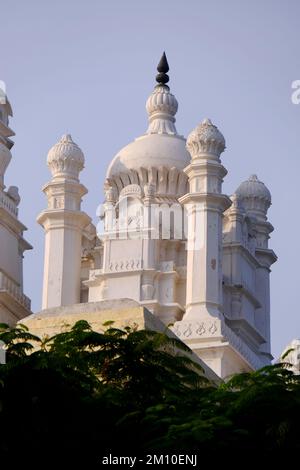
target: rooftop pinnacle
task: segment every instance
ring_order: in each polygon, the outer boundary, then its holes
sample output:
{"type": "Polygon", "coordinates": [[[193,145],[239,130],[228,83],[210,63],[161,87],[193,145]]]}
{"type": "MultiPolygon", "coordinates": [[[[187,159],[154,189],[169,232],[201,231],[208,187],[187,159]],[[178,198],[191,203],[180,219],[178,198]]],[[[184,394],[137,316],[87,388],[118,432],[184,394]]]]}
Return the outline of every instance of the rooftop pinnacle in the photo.
{"type": "Polygon", "coordinates": [[[169,67],[165,52],[163,52],[163,54],[161,58],[157,67],[157,71],[159,72],[156,77],[156,81],[158,82],[158,85],[167,85],[165,84],[169,82],[169,77],[167,74],[168,70],[169,72],[169,67]]]}

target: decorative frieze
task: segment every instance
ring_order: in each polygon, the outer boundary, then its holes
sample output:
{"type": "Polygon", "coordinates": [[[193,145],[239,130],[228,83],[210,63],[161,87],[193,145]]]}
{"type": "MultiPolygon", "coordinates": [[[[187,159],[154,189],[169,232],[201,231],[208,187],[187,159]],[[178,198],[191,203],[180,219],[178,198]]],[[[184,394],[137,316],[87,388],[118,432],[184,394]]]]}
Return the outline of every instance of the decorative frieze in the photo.
{"type": "Polygon", "coordinates": [[[176,335],[180,338],[187,338],[208,337],[212,337],[210,336],[216,337],[221,334],[220,321],[212,318],[213,319],[205,319],[200,321],[190,322],[183,321],[177,322],[171,328],[176,335]]]}
{"type": "Polygon", "coordinates": [[[210,340],[220,340],[222,344],[228,342],[234,350],[245,358],[249,365],[255,369],[263,367],[266,363],[253,351],[245,343],[238,335],[234,333],[232,329],[225,324],[223,320],[211,318],[212,319],[205,319],[198,321],[188,322],[183,320],[175,323],[174,326],[170,327],[176,336],[183,340],[205,340],[203,343],[203,348],[211,347],[210,340]]]}
{"type": "Polygon", "coordinates": [[[127,271],[140,270],[142,267],[142,260],[140,259],[126,259],[124,260],[120,260],[110,261],[109,265],[108,266],[108,271],[111,272],[120,272],[127,271]]]}
{"type": "Polygon", "coordinates": [[[108,186],[114,189],[115,197],[122,196],[128,191],[130,193],[133,187],[137,185],[140,189],[136,189],[137,194],[143,188],[147,197],[162,197],[166,199],[171,197],[170,201],[173,202],[180,196],[187,192],[187,177],[184,172],[180,171],[175,167],[168,168],[162,165],[158,168],[151,167],[145,168],[140,168],[138,172],[134,170],[127,170],[126,174],[113,175],[107,178],[105,185],[105,192],[108,192],[108,186]]]}

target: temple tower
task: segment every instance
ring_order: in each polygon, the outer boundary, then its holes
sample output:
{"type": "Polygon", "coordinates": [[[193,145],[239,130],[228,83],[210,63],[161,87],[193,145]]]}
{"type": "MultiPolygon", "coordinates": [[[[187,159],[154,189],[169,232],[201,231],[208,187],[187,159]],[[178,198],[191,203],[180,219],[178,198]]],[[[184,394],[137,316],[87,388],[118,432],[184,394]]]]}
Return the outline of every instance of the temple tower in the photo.
{"type": "Polygon", "coordinates": [[[91,219],[81,209],[81,199],[88,191],[79,181],[79,172],[84,168],[84,157],[83,153],[76,143],[74,143],[70,135],[65,135],[49,151],[47,159],[48,166],[52,174],[52,180],[42,188],[48,200],[48,207],[38,217],[38,221],[45,231],[45,246],[43,292],[42,309],[53,307],[75,304],[80,302],[81,251],[83,230],[90,224],[91,219]]]}
{"type": "Polygon", "coordinates": [[[185,242],[181,233],[179,237],[174,233],[175,224],[170,221],[183,216],[178,198],[187,192],[187,177],[183,170],[188,164],[190,157],[187,151],[185,138],[178,134],[175,124],[175,118],[178,108],[178,102],[167,84],[169,67],[164,53],[157,67],[156,84],[145,105],[148,115],[148,127],[145,133],[120,150],[109,165],[104,186],[105,200],[103,207],[103,214],[107,223],[115,217],[114,230],[106,224],[104,232],[99,235],[103,244],[103,268],[90,270],[90,278],[85,283],[89,290],[89,302],[120,297],[128,297],[137,301],[167,323],[181,319],[184,312],[186,273],[186,257],[185,242]]]}
{"type": "Polygon", "coordinates": [[[197,320],[211,316],[220,318],[222,314],[222,214],[231,204],[230,199],[222,193],[222,185],[223,179],[227,172],[220,162],[220,154],[225,150],[225,141],[223,136],[217,128],[206,118],[201,124],[192,131],[187,140],[187,148],[191,155],[191,163],[184,169],[189,179],[189,192],[180,198],[180,202],[186,206],[188,217],[187,270],[186,307],[185,320],[197,320]]]}
{"type": "MultiPolygon", "coordinates": [[[[234,373],[258,369],[270,363],[272,358],[270,346],[270,267],[277,257],[267,244],[273,228],[266,215],[272,198],[265,185],[254,175],[240,185],[235,194],[230,197],[222,193],[222,182],[227,173],[219,157],[225,149],[225,138],[209,119],[204,119],[190,134],[187,139],[178,134],[175,124],[178,102],[169,89],[168,63],[164,53],[157,67],[156,84],[146,103],[148,127],[145,133],[119,150],[108,167],[104,184],[105,201],[96,211],[104,221],[97,232],[90,219],[81,209],[81,199],[87,191],[78,178],[84,164],[84,154],[69,136],[64,136],[48,153],[48,165],[52,174],[52,180],[43,188],[48,200],[48,207],[37,219],[45,230],[45,258],[43,300],[43,309],[36,324],[40,330],[43,318],[52,318],[53,312],[59,316],[63,310],[69,319],[74,311],[83,313],[86,319],[100,304],[107,307],[132,302],[147,309],[151,318],[157,317],[183,341],[220,377],[225,378],[234,373]]],[[[129,312],[123,312],[122,321],[134,321],[129,312]]],[[[9,158],[6,149],[2,161],[2,168],[6,165],[9,158]]],[[[107,321],[113,313],[109,311],[107,321]]]]}

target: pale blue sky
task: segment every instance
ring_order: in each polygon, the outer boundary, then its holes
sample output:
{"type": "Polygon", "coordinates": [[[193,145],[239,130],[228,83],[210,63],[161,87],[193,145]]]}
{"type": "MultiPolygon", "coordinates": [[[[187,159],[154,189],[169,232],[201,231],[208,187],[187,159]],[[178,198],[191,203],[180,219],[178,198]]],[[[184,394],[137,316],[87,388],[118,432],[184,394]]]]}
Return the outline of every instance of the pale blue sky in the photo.
{"type": "Polygon", "coordinates": [[[291,338],[300,337],[299,280],[300,253],[299,238],[300,107],[291,103],[291,82],[300,78],[300,2],[295,1],[173,0],[84,0],[21,1],[11,0],[1,4],[1,64],[0,79],[5,81],[14,113],[11,125],[16,132],[12,161],[6,175],[6,185],[19,185],[21,195],[20,218],[28,227],[27,238],[35,248],[25,256],[25,291],[32,299],[33,310],[40,309],[43,262],[43,231],[35,221],[37,214],[47,205],[40,187],[50,179],[46,163],[47,150],[67,131],[85,152],[86,168],[82,174],[82,182],[90,189],[82,207],[92,216],[102,199],[102,186],[106,167],[118,149],[146,130],[145,101],[153,88],[156,66],[162,52],[166,50],[170,66],[170,88],[179,101],[177,128],[185,136],[205,117],[210,117],[226,137],[227,148],[222,161],[229,171],[223,190],[231,195],[241,181],[254,172],[266,183],[273,195],[273,204],[268,214],[275,228],[270,245],[280,257],[272,272],[272,334],[273,354],[277,355],[291,338]]]}

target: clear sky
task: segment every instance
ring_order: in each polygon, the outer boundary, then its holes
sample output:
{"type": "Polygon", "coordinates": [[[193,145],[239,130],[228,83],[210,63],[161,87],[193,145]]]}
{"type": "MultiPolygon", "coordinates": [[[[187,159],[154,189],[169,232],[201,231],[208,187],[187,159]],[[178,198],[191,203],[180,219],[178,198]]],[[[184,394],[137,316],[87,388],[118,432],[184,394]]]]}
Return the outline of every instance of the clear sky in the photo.
{"type": "Polygon", "coordinates": [[[31,297],[34,312],[41,306],[44,230],[34,220],[47,203],[40,187],[50,179],[45,159],[49,148],[65,133],[70,133],[85,153],[86,167],[80,178],[90,191],[84,199],[83,209],[93,216],[97,206],[103,199],[102,188],[106,167],[118,149],[146,130],[145,101],[153,88],[157,62],[165,49],[170,68],[170,86],[178,101],[177,130],[186,136],[205,116],[211,118],[225,136],[227,147],[222,159],[229,172],[224,184],[224,192],[232,194],[240,182],[255,172],[266,184],[274,197],[269,217],[275,228],[270,244],[280,258],[273,268],[271,280],[271,310],[273,355],[277,355],[291,338],[300,337],[299,280],[300,254],[299,244],[300,130],[300,106],[291,103],[291,82],[300,78],[300,2],[296,0],[185,0],[51,0],[1,1],[1,60],[0,79],[5,81],[14,113],[11,125],[16,132],[12,161],[6,175],[6,185],[19,185],[21,195],[20,218],[28,227],[27,238],[35,249],[25,255],[25,293],[31,297]]]}

